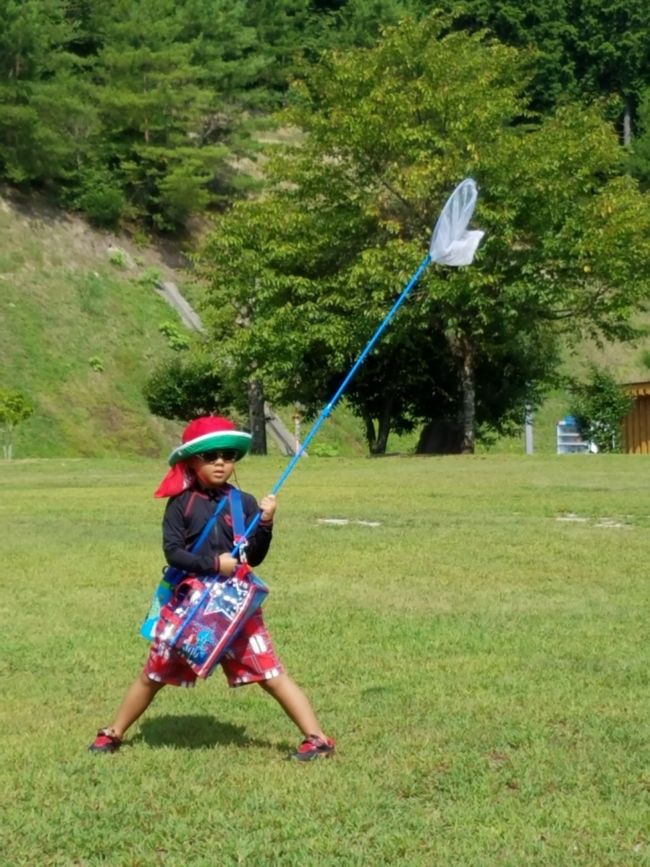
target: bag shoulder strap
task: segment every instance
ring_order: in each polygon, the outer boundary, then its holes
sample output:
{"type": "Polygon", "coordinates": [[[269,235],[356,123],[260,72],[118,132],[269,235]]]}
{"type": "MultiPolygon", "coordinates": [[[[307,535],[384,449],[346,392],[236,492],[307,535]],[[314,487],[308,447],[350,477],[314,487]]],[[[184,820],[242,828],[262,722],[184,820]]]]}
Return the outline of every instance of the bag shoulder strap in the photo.
{"type": "Polygon", "coordinates": [[[243,508],[243,501],[241,491],[237,488],[233,487],[229,492],[229,497],[231,514],[233,525],[233,533],[235,543],[239,543],[245,537],[245,522],[243,508]]]}

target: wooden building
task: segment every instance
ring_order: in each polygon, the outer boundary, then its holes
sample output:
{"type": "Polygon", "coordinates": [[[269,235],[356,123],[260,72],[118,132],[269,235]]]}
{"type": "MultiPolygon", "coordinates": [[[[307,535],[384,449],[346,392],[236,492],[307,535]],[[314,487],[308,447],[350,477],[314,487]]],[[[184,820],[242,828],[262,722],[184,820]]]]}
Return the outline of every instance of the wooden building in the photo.
{"type": "Polygon", "coordinates": [[[643,454],[650,454],[650,381],[626,383],[623,387],[628,394],[634,396],[635,402],[632,409],[623,421],[623,448],[626,453],[643,454]]]}

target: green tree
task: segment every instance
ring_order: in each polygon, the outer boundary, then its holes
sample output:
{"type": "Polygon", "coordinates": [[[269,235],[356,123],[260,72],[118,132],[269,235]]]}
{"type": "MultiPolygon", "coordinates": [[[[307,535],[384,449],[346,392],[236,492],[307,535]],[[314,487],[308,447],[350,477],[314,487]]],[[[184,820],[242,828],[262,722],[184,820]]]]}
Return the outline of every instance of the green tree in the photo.
{"type": "Polygon", "coordinates": [[[20,391],[1,388],[0,393],[0,428],[2,432],[4,458],[10,460],[13,456],[13,439],[15,428],[32,415],[34,409],[30,400],[20,391]]]}
{"type": "Polygon", "coordinates": [[[212,277],[213,326],[221,339],[221,350],[245,371],[256,368],[271,399],[295,399],[312,408],[347,368],[387,310],[391,300],[421,259],[438,209],[458,179],[474,174],[482,191],[477,221],[488,233],[473,267],[459,270],[429,269],[413,302],[405,306],[349,394],[366,425],[372,447],[380,450],[390,425],[453,424],[458,429],[456,450],[472,451],[477,429],[523,417],[525,403],[536,400],[554,371],[558,332],[622,337],[629,333],[629,316],[649,293],[650,211],[632,181],[621,176],[621,150],[611,130],[595,112],[573,106],[541,121],[524,123],[527,58],[497,43],[449,30],[449,19],[434,16],[390,30],[375,48],[331,54],[297,86],[288,119],[305,132],[304,141],[275,158],[268,167],[274,189],[260,200],[238,203],[220,223],[205,250],[204,262],[212,277]],[[498,393],[483,383],[507,369],[517,386],[498,393]],[[236,329],[243,316],[250,327],[236,329]]]}
{"type": "Polygon", "coordinates": [[[310,19],[307,2],[274,3],[216,0],[147,0],[146,4],[123,0],[107,5],[94,0],[0,0],[3,26],[0,45],[0,175],[14,183],[49,186],[66,204],[83,208],[97,223],[109,224],[127,216],[144,219],[165,230],[183,226],[190,216],[255,185],[239,158],[255,154],[254,132],[260,111],[276,105],[286,87],[289,70],[279,65],[302,52],[302,42],[310,19]]]}
{"type": "Polygon", "coordinates": [[[630,159],[630,168],[632,173],[638,180],[644,190],[650,189],[650,87],[644,91],[640,104],[638,114],[637,135],[632,144],[630,159]]]}
{"type": "Polygon", "coordinates": [[[575,21],[581,23],[574,29],[575,40],[572,50],[575,60],[576,76],[584,93],[596,95],[614,94],[621,104],[623,142],[628,145],[631,140],[633,120],[641,93],[650,80],[650,6],[643,0],[575,0],[568,11],[575,21]]]}
{"type": "Polygon", "coordinates": [[[485,28],[505,44],[532,51],[531,57],[532,73],[528,89],[534,106],[547,111],[568,97],[577,97],[579,88],[576,75],[576,62],[571,50],[576,38],[576,28],[581,26],[579,19],[571,17],[571,0],[547,0],[515,2],[511,0],[467,0],[463,3],[456,0],[445,0],[442,5],[454,14],[454,28],[477,33],[485,28]]]}
{"type": "Polygon", "coordinates": [[[149,378],[144,389],[144,396],[152,413],[164,418],[186,422],[194,417],[216,413],[223,413],[233,408],[238,412],[241,408],[241,400],[233,393],[229,384],[215,371],[213,363],[206,355],[200,352],[196,352],[187,356],[181,357],[176,356],[162,363],[149,378]]]}
{"type": "Polygon", "coordinates": [[[227,148],[217,146],[198,147],[202,120],[210,103],[210,92],[201,86],[199,71],[193,63],[191,43],[180,39],[183,23],[176,5],[170,0],[153,0],[146,4],[136,4],[123,0],[112,5],[105,44],[99,52],[96,70],[98,82],[98,108],[104,130],[104,148],[101,158],[102,163],[114,166],[113,172],[136,210],[149,216],[159,228],[167,229],[182,225],[192,212],[204,210],[209,199],[206,185],[216,164],[227,155],[227,148]]]}
{"type": "Polygon", "coordinates": [[[429,5],[418,0],[343,0],[343,2],[332,4],[315,4],[320,7],[331,7],[323,9],[327,15],[329,27],[323,31],[322,42],[324,47],[332,48],[369,47],[377,42],[385,28],[396,25],[401,19],[411,16],[416,18],[423,13],[423,7],[429,5]]]}
{"type": "Polygon", "coordinates": [[[82,79],[82,63],[70,48],[77,34],[76,24],[66,17],[66,3],[61,0],[32,0],[28,3],[11,0],[0,0],[0,140],[0,175],[15,183],[63,181],[76,171],[96,142],[98,123],[87,86],[82,79]]]}
{"type": "Polygon", "coordinates": [[[622,421],[632,408],[635,399],[625,393],[612,374],[593,365],[588,380],[584,382],[575,382],[572,387],[573,399],[570,412],[576,419],[579,431],[584,439],[595,444],[600,452],[620,452],[622,445],[622,421]]]}
{"type": "Polygon", "coordinates": [[[446,0],[443,6],[456,12],[455,27],[472,31],[487,28],[504,43],[534,51],[534,72],[530,87],[534,106],[547,111],[569,98],[592,101],[596,98],[615,97],[622,125],[621,132],[626,145],[630,141],[632,120],[642,91],[650,79],[650,6],[643,0],[524,0],[517,2],[510,0],[446,0]]]}
{"type": "Polygon", "coordinates": [[[319,29],[309,0],[249,0],[246,4],[246,22],[255,30],[257,41],[257,58],[259,65],[257,80],[258,95],[263,98],[261,105],[268,108],[278,106],[278,95],[286,92],[288,82],[295,70],[298,59],[303,57],[303,52],[318,49],[319,29]]]}

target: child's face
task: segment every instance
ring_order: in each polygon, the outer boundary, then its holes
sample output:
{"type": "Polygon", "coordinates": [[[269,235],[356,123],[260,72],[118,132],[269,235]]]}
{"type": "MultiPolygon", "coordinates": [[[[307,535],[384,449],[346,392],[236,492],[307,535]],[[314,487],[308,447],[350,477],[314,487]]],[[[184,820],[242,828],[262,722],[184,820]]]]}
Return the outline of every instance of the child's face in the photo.
{"type": "Polygon", "coordinates": [[[201,484],[207,488],[217,488],[225,484],[231,476],[234,469],[235,454],[232,450],[222,449],[215,450],[193,457],[190,464],[201,484]]]}

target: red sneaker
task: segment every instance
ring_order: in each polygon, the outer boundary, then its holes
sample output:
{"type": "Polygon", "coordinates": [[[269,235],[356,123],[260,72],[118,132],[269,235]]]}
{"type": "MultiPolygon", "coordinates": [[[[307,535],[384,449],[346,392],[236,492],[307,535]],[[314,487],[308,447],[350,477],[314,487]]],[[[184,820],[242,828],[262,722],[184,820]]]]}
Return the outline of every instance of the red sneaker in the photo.
{"type": "Polygon", "coordinates": [[[315,735],[311,735],[304,739],[296,751],[291,754],[289,758],[302,762],[312,761],[321,757],[328,758],[334,754],[335,750],[335,742],[331,739],[323,739],[315,735]]]}
{"type": "Polygon", "coordinates": [[[89,747],[90,752],[103,753],[113,753],[120,749],[122,742],[120,738],[112,734],[110,728],[99,729],[95,741],[89,747]]]}

